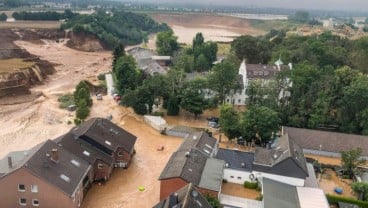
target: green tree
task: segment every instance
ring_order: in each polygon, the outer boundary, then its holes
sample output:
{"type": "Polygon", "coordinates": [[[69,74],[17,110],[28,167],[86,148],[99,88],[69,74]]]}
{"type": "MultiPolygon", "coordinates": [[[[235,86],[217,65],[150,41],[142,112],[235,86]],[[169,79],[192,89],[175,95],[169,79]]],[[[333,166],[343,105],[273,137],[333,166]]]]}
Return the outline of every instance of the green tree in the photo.
{"type": "Polygon", "coordinates": [[[208,194],[205,194],[204,196],[209,204],[212,206],[210,207],[217,208],[222,208],[220,201],[216,198],[208,194]]]}
{"type": "Polygon", "coordinates": [[[216,61],[217,55],[218,47],[216,42],[208,41],[209,42],[205,42],[203,46],[202,52],[210,64],[215,61],[216,61]]]}
{"type": "Polygon", "coordinates": [[[128,89],[132,89],[132,90],[136,89],[139,84],[139,79],[140,73],[136,66],[135,59],[131,56],[121,56],[113,67],[113,75],[115,83],[115,86],[117,90],[120,95],[124,95],[125,91],[128,89]]]}
{"type": "Polygon", "coordinates": [[[202,114],[204,110],[208,108],[208,103],[201,88],[198,87],[197,82],[189,82],[186,87],[182,89],[181,95],[181,99],[180,106],[185,110],[194,114],[195,118],[202,114]]]}
{"type": "Polygon", "coordinates": [[[179,69],[183,69],[185,72],[189,73],[193,71],[194,67],[194,57],[191,55],[184,53],[183,53],[176,57],[176,58],[174,63],[175,67],[179,69]]]}
{"type": "Polygon", "coordinates": [[[179,99],[175,96],[173,95],[169,97],[167,107],[167,115],[172,116],[178,115],[180,110],[180,106],[179,99]]]}
{"type": "Polygon", "coordinates": [[[5,13],[1,13],[0,16],[0,21],[6,21],[7,19],[7,15],[5,13]]]}
{"type": "Polygon", "coordinates": [[[119,44],[118,46],[114,48],[113,53],[113,66],[115,65],[119,58],[123,57],[125,54],[125,49],[123,44],[119,44]]]}
{"type": "Polygon", "coordinates": [[[356,148],[358,149],[353,149],[341,152],[341,161],[342,167],[347,175],[351,178],[353,178],[355,173],[358,166],[364,164],[366,160],[362,159],[361,160],[362,149],[360,148],[356,148]]]}
{"type": "Polygon", "coordinates": [[[192,47],[194,51],[195,48],[199,48],[203,46],[202,45],[204,44],[204,39],[203,34],[199,32],[199,34],[198,32],[193,40],[192,47]]]}
{"type": "Polygon", "coordinates": [[[364,182],[355,182],[351,184],[351,187],[354,192],[358,195],[362,194],[363,198],[362,200],[364,201],[368,201],[368,183],[364,182]]]}
{"type": "Polygon", "coordinates": [[[264,106],[259,107],[252,107],[244,112],[244,113],[241,125],[242,127],[242,134],[244,138],[248,141],[256,138],[260,140],[264,144],[268,142],[271,138],[273,133],[278,132],[279,122],[278,113],[264,106]]]}
{"type": "Polygon", "coordinates": [[[89,91],[89,86],[87,82],[87,81],[83,80],[85,81],[78,82],[80,83],[76,86],[76,91],[74,93],[74,104],[75,102],[78,107],[78,104],[82,101],[80,100],[84,100],[88,107],[92,105],[92,102],[89,91]]]}
{"type": "Polygon", "coordinates": [[[172,56],[176,50],[177,51],[179,49],[179,45],[177,41],[177,36],[174,36],[173,31],[170,30],[170,31],[161,32],[157,34],[156,44],[157,50],[157,52],[161,55],[168,55],[172,56]]]}
{"type": "Polygon", "coordinates": [[[248,35],[244,36],[241,36],[235,39],[231,44],[231,48],[235,53],[238,58],[238,59],[243,60],[241,59],[246,59],[246,62],[250,64],[256,64],[260,62],[260,52],[258,49],[257,45],[258,39],[255,37],[248,35]]]}
{"type": "Polygon", "coordinates": [[[225,105],[221,106],[220,115],[220,123],[221,129],[227,137],[231,140],[240,136],[241,135],[240,128],[240,116],[232,106],[227,104],[223,104],[225,105]]]}
{"type": "Polygon", "coordinates": [[[78,106],[76,111],[76,115],[77,119],[81,119],[79,120],[84,121],[88,116],[90,112],[90,111],[85,100],[81,100],[78,104],[77,106],[78,106]]]}
{"type": "Polygon", "coordinates": [[[205,56],[202,54],[200,54],[196,60],[196,62],[195,67],[197,71],[204,71],[208,70],[209,66],[209,63],[205,56]]]}
{"type": "Polygon", "coordinates": [[[237,68],[232,64],[227,61],[224,62],[219,64],[218,64],[213,67],[212,72],[208,77],[209,88],[211,89],[218,94],[220,102],[223,103],[225,99],[225,96],[229,94],[230,92],[238,90],[242,86],[237,82],[238,72],[237,68]]]}

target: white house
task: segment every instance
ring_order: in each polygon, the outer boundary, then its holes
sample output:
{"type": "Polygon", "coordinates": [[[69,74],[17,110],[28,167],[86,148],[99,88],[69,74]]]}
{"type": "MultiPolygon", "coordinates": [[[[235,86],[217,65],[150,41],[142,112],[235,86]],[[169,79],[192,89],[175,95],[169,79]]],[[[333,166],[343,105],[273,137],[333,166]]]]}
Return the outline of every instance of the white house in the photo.
{"type": "Polygon", "coordinates": [[[301,148],[289,138],[287,134],[280,138],[274,143],[273,148],[269,149],[258,147],[256,148],[255,152],[243,152],[235,150],[223,149],[219,149],[216,158],[225,161],[224,177],[223,178],[232,183],[242,184],[246,181],[257,181],[262,183],[262,179],[265,177],[277,181],[295,186],[304,186],[310,171],[308,167],[301,148]]]}
{"type": "MultiPolygon", "coordinates": [[[[242,84],[242,90],[231,93],[226,97],[225,102],[235,105],[245,105],[248,98],[246,91],[252,80],[260,80],[263,84],[267,84],[274,78],[275,78],[278,73],[283,70],[288,70],[292,69],[292,64],[284,65],[280,58],[273,65],[253,64],[246,64],[244,59],[239,68],[239,72],[237,73],[241,76],[242,84]]],[[[285,90],[281,90],[279,97],[284,97],[290,95],[285,90]]],[[[286,80],[287,84],[290,80],[286,80]]]]}

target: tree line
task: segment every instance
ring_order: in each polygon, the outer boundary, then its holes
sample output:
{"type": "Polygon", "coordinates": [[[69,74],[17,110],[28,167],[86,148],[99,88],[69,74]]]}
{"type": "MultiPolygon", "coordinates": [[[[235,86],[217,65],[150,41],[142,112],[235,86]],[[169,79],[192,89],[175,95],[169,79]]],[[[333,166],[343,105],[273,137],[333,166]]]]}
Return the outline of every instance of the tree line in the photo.
{"type": "Polygon", "coordinates": [[[165,24],[161,24],[156,22],[148,16],[144,14],[139,14],[116,9],[112,9],[111,12],[102,9],[91,15],[77,15],[70,19],[64,24],[61,25],[61,29],[71,29],[76,32],[85,32],[94,35],[106,44],[107,47],[112,49],[120,44],[129,45],[138,44],[147,39],[149,34],[171,29],[165,24]]]}
{"type": "Polygon", "coordinates": [[[56,11],[37,12],[25,12],[27,11],[15,12],[12,15],[12,17],[16,20],[26,20],[45,21],[58,21],[62,19],[67,19],[72,18],[77,15],[70,10],[65,10],[64,13],[54,12],[56,11]]]}

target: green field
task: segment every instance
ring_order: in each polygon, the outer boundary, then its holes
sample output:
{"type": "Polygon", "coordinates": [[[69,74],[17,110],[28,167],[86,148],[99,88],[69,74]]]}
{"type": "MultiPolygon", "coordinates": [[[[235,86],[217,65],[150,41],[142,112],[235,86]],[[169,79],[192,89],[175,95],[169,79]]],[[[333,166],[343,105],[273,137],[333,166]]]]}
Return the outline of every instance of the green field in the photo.
{"type": "Polygon", "coordinates": [[[6,59],[0,60],[0,73],[7,73],[15,71],[15,70],[27,68],[34,66],[35,63],[33,62],[26,62],[22,59],[14,58],[12,59],[6,59]]]}

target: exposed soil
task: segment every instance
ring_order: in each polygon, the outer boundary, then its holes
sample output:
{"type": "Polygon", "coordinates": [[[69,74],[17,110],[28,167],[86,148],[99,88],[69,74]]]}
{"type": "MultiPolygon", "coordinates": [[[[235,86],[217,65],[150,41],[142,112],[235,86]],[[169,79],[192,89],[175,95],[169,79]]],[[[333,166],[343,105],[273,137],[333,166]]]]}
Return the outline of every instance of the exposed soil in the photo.
{"type": "Polygon", "coordinates": [[[82,51],[92,52],[97,51],[102,51],[106,49],[106,46],[99,40],[94,35],[83,32],[76,34],[73,32],[67,32],[65,36],[65,37],[69,39],[67,43],[68,47],[82,51]]]}
{"type": "Polygon", "coordinates": [[[334,189],[338,187],[342,189],[343,191],[341,195],[346,197],[355,198],[357,198],[355,194],[352,190],[350,186],[352,184],[352,180],[347,179],[343,179],[337,176],[335,172],[330,169],[326,169],[323,174],[319,176],[319,186],[324,192],[329,194],[338,195],[338,194],[334,192],[334,189]]]}
{"type": "Polygon", "coordinates": [[[224,194],[239,197],[250,199],[256,199],[260,196],[261,192],[254,189],[250,189],[246,188],[240,184],[230,183],[223,183],[221,189],[221,194],[224,194]]]}
{"type": "Polygon", "coordinates": [[[249,20],[244,19],[235,17],[224,16],[213,14],[201,14],[189,13],[167,14],[169,13],[161,14],[157,13],[153,13],[149,14],[155,21],[166,23],[172,28],[174,32],[178,37],[178,41],[182,43],[191,44],[194,36],[197,32],[202,32],[204,36],[206,41],[210,40],[214,41],[225,42],[231,42],[235,37],[246,34],[251,35],[260,35],[266,32],[251,27],[249,20]]]}

